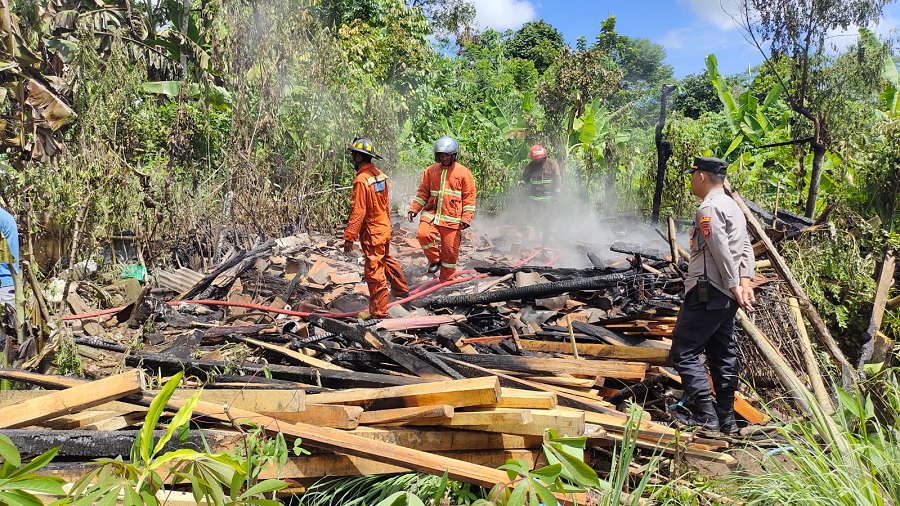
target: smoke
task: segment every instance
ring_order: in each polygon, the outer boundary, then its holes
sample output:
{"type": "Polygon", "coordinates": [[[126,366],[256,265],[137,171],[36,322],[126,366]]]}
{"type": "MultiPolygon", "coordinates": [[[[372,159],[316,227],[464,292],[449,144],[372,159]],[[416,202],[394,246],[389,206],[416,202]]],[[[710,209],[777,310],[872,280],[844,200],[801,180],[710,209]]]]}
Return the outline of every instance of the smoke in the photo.
{"type": "MultiPolygon", "coordinates": [[[[618,216],[602,216],[593,206],[579,197],[577,189],[565,186],[553,201],[537,205],[518,187],[508,189],[495,210],[488,209],[483,199],[479,199],[475,217],[467,235],[476,234],[473,240],[464,239],[460,265],[467,265],[465,250],[473,244],[493,244],[492,253],[514,257],[543,247],[545,251],[529,264],[538,266],[559,255],[554,267],[583,268],[594,267],[587,255],[591,252],[608,265],[625,260],[628,255],[610,251],[610,245],[623,243],[638,250],[668,252],[668,245],[650,225],[633,218],[618,216]]],[[[398,212],[400,227],[414,235],[419,219],[410,224],[406,219],[406,214],[419,183],[424,166],[419,172],[400,171],[390,174],[392,207],[398,212]]],[[[487,257],[486,253],[479,253],[478,257],[487,257]]]]}

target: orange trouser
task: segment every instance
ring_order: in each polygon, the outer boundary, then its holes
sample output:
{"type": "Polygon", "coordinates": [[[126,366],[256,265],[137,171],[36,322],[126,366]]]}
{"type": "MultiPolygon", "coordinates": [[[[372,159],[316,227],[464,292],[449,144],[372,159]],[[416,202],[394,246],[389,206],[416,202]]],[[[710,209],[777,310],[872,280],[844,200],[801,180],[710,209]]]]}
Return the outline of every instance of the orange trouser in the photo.
{"type": "Polygon", "coordinates": [[[451,280],[456,270],[456,266],[459,254],[459,250],[463,232],[459,229],[433,225],[431,222],[420,221],[417,231],[417,238],[429,262],[433,264],[440,261],[441,265],[440,274],[440,281],[443,282],[451,280]],[[440,243],[438,247],[438,237],[440,237],[440,243]]]}
{"type": "Polygon", "coordinates": [[[389,282],[394,293],[408,292],[408,285],[398,261],[390,255],[390,242],[369,243],[369,238],[361,238],[361,246],[366,260],[364,268],[364,279],[368,285],[370,301],[370,313],[373,318],[383,318],[387,316],[388,292],[387,286],[389,282]]]}

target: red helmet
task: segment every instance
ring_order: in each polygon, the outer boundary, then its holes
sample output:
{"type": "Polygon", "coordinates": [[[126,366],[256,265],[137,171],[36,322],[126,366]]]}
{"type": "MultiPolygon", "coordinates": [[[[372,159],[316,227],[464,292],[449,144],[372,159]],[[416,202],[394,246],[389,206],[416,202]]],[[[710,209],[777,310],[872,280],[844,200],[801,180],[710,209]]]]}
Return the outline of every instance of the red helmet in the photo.
{"type": "Polygon", "coordinates": [[[540,145],[536,144],[531,147],[530,150],[529,155],[532,160],[535,160],[547,157],[547,150],[540,145]]]}

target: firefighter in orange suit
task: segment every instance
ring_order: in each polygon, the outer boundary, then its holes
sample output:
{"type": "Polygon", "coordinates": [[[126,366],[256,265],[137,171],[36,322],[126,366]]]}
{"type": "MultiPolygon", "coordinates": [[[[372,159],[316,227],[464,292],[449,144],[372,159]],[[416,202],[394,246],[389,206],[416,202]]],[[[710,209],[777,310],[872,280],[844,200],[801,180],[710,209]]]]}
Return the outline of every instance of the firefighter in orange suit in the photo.
{"type": "Polygon", "coordinates": [[[372,158],[381,159],[374,151],[372,142],[366,138],[356,138],[348,149],[357,173],[353,183],[351,210],[349,221],[343,235],[344,240],[343,249],[345,253],[349,253],[358,237],[365,257],[364,278],[368,286],[370,299],[370,313],[372,318],[387,318],[388,291],[387,284],[391,285],[391,293],[398,297],[408,296],[408,285],[398,261],[390,255],[391,222],[390,217],[389,186],[387,176],[372,164],[372,158]]]}
{"type": "Polygon", "coordinates": [[[429,262],[428,272],[435,273],[440,269],[439,281],[444,282],[451,280],[456,270],[462,231],[469,227],[474,216],[476,201],[476,190],[473,176],[469,169],[456,161],[459,149],[458,142],[453,137],[445,136],[437,140],[434,147],[435,163],[427,168],[423,175],[417,192],[409,208],[408,218],[411,223],[415,216],[421,212],[420,221],[417,232],[417,238],[429,262]]]}

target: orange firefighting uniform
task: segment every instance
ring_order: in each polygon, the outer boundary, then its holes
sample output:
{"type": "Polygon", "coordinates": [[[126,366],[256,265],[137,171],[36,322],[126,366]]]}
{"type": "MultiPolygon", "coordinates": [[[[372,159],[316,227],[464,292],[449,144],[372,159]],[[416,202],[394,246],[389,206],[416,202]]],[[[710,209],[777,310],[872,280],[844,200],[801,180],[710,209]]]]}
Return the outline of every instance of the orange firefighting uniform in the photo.
{"type": "Polygon", "coordinates": [[[370,313],[374,319],[387,317],[388,292],[387,287],[388,281],[394,294],[403,294],[408,292],[408,286],[398,261],[390,255],[391,224],[390,219],[389,187],[387,176],[370,162],[359,167],[353,183],[353,187],[350,219],[343,235],[344,240],[354,242],[358,237],[365,257],[364,278],[368,286],[370,298],[370,313]]]}
{"type": "Polygon", "coordinates": [[[469,227],[474,216],[476,205],[476,191],[474,179],[469,169],[457,162],[445,170],[439,162],[430,166],[424,172],[417,192],[410,206],[410,212],[421,213],[417,234],[417,238],[424,251],[426,257],[430,263],[441,262],[440,282],[449,281],[455,273],[461,240],[463,224],[469,227]],[[436,243],[439,235],[440,246],[436,243]]]}

